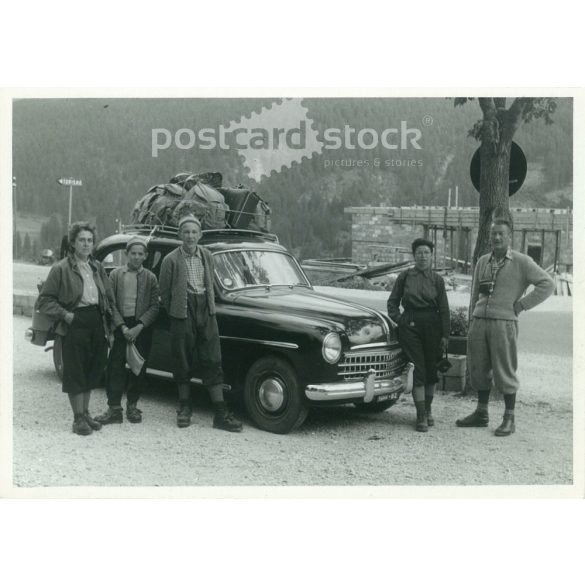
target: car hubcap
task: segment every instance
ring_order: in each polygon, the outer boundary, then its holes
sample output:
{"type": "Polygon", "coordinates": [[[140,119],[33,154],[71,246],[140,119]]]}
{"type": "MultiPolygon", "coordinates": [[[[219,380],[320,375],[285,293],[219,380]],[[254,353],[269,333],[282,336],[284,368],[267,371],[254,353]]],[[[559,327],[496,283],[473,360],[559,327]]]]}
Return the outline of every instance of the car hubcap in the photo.
{"type": "Polygon", "coordinates": [[[284,386],[280,380],[272,378],[268,378],[263,381],[260,386],[258,392],[258,398],[261,405],[264,409],[270,412],[276,412],[281,408],[284,402],[284,398],[285,390],[284,386]]]}

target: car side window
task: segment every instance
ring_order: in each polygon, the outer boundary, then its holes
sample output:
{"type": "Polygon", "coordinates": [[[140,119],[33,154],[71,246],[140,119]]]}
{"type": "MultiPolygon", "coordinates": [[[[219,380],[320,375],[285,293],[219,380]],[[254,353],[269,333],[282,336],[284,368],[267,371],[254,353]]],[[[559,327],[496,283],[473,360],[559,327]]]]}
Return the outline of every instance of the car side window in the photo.
{"type": "Polygon", "coordinates": [[[144,264],[144,266],[150,270],[159,278],[160,270],[162,262],[169,250],[155,249],[149,250],[149,254],[144,264]]]}
{"type": "Polygon", "coordinates": [[[111,250],[108,253],[103,259],[102,264],[108,275],[116,268],[125,264],[125,259],[124,248],[122,248],[111,250]]]}

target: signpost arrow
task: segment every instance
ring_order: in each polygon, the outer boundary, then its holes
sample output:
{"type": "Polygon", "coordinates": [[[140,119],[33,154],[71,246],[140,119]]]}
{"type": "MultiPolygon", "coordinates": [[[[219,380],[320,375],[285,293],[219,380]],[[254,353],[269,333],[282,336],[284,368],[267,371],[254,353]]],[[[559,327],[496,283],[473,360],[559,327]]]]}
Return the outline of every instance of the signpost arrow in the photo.
{"type": "Polygon", "coordinates": [[[56,180],[61,185],[69,187],[69,205],[68,226],[71,226],[72,212],[72,203],[73,187],[78,185],[78,187],[82,186],[82,179],[77,179],[70,177],[63,177],[56,180]]]}
{"type": "Polygon", "coordinates": [[[81,179],[69,178],[60,178],[56,181],[60,184],[64,186],[82,186],[82,181],[81,179]]]}

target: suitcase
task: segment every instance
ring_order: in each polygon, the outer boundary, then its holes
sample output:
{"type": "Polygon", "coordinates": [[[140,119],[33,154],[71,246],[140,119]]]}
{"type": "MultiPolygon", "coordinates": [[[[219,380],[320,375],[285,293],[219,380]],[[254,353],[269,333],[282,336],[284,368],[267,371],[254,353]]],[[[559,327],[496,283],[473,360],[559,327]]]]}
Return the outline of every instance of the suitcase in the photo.
{"type": "Polygon", "coordinates": [[[221,188],[217,190],[224,196],[226,202],[230,209],[226,218],[230,227],[240,229],[247,229],[252,221],[256,219],[256,214],[258,206],[262,200],[256,193],[244,188],[221,188]]]}

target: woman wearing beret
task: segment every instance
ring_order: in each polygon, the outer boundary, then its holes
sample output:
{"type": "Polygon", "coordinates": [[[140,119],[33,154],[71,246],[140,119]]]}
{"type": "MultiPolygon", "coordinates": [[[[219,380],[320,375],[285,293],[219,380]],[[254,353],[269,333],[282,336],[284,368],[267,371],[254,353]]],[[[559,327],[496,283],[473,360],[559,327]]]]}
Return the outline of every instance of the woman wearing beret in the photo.
{"type": "Polygon", "coordinates": [[[431,267],[432,262],[433,242],[419,237],[411,243],[415,266],[400,273],[396,280],[387,304],[389,317],[398,324],[399,339],[408,358],[414,365],[413,396],[417,413],[416,430],[422,432],[428,431],[428,427],[434,424],[431,409],[435,388],[438,381],[436,365],[447,348],[450,325],[450,314],[447,296],[443,279],[431,267]],[[404,308],[401,314],[400,305],[404,308]]]}
{"type": "Polygon", "coordinates": [[[108,322],[111,316],[112,297],[108,279],[102,265],[90,256],[96,241],[96,229],[87,222],[77,222],[71,225],[69,232],[69,254],[52,268],[40,292],[36,308],[50,318],[57,322],[56,333],[63,336],[62,352],[63,362],[62,390],[68,395],[74,418],[72,429],[77,435],[88,435],[101,428],[101,424],[93,419],[89,413],[90,392],[101,385],[107,358],[108,338],[108,322]]]}

